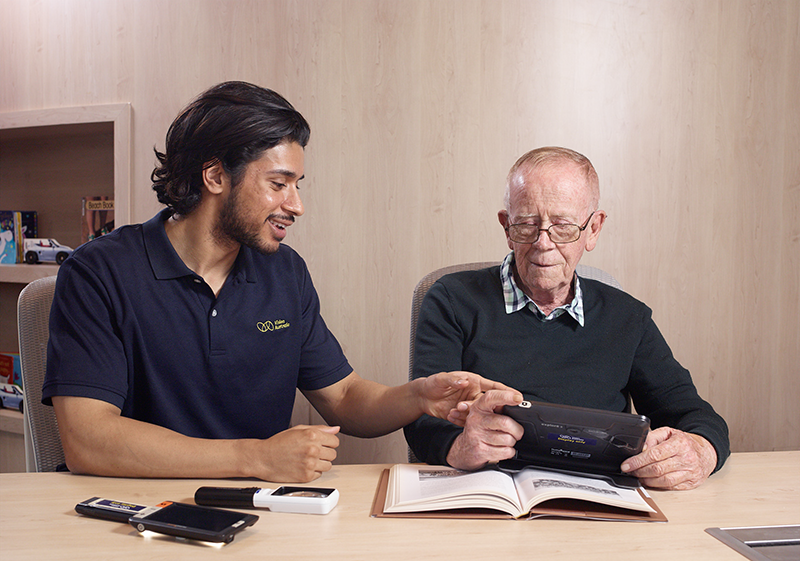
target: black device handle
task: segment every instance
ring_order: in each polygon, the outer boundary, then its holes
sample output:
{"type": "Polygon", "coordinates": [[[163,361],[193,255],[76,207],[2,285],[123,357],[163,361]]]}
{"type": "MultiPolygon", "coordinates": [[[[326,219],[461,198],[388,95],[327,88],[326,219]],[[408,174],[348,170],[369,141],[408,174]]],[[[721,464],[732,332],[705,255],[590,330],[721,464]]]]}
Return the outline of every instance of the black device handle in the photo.
{"type": "Polygon", "coordinates": [[[254,508],[253,497],[260,489],[256,487],[242,488],[214,487],[200,487],[196,492],[194,498],[196,504],[200,505],[233,508],[254,508]]]}

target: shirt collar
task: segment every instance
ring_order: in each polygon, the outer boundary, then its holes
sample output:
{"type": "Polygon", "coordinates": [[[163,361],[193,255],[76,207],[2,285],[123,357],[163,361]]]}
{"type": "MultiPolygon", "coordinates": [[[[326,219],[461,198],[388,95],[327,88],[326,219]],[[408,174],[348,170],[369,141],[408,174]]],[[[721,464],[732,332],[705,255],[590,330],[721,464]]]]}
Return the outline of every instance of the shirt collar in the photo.
{"type": "MultiPolygon", "coordinates": [[[[155,216],[143,224],[143,232],[144,242],[150,264],[156,279],[165,280],[189,276],[199,278],[197,274],[187,267],[173,247],[166,233],[164,222],[171,217],[170,209],[164,209],[155,216]]],[[[249,282],[255,282],[257,277],[250,248],[242,246],[235,263],[232,275],[240,274],[249,282]]]]}
{"type": "Polygon", "coordinates": [[[514,253],[512,250],[504,260],[500,269],[500,275],[503,291],[506,313],[510,314],[528,308],[541,320],[548,321],[556,318],[566,312],[577,321],[580,326],[584,327],[584,311],[582,291],[580,285],[579,277],[575,273],[573,282],[574,292],[574,298],[570,303],[555,309],[547,316],[542,312],[536,303],[525,294],[516,283],[513,274],[514,253]]]}

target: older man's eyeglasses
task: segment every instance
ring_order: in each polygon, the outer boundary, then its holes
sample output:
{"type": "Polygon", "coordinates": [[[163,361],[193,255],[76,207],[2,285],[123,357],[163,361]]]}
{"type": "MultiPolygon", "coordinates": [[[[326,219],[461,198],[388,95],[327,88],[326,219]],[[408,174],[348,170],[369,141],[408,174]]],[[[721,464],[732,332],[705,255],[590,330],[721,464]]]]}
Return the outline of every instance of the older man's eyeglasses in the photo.
{"type": "Polygon", "coordinates": [[[575,224],[554,224],[545,229],[539,228],[538,225],[522,223],[510,225],[506,229],[510,239],[517,243],[536,243],[540,236],[541,232],[547,232],[551,241],[555,244],[563,244],[572,243],[578,240],[583,232],[587,227],[594,213],[593,211],[582,226],[575,224]]]}

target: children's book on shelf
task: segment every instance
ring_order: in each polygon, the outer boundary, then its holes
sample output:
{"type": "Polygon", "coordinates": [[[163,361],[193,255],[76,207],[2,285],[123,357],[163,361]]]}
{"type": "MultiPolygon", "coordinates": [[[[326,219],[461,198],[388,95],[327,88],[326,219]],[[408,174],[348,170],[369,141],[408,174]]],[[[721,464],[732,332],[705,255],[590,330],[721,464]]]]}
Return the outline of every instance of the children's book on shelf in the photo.
{"type": "Polygon", "coordinates": [[[82,198],[82,210],[81,243],[85,243],[110,232],[114,229],[114,200],[107,196],[92,196],[82,198]]]}
{"type": "Polygon", "coordinates": [[[19,353],[0,353],[0,384],[13,384],[18,386],[22,386],[20,359],[19,353]]]}
{"type": "Polygon", "coordinates": [[[0,263],[7,264],[22,263],[24,259],[24,238],[36,238],[38,234],[38,216],[36,211],[9,211],[1,210],[0,215],[0,263]]]}
{"type": "Polygon", "coordinates": [[[0,264],[12,264],[17,262],[17,241],[15,231],[14,211],[0,211],[0,264]]]}

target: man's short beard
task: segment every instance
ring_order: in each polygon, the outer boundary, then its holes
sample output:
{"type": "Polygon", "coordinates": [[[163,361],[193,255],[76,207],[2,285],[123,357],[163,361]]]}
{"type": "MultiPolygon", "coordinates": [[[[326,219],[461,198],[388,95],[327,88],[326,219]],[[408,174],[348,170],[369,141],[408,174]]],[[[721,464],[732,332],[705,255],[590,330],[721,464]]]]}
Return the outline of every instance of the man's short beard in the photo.
{"type": "Polygon", "coordinates": [[[251,227],[246,224],[238,204],[238,184],[232,184],[229,196],[220,213],[213,230],[214,239],[219,244],[229,246],[235,243],[242,246],[246,246],[264,255],[270,255],[277,252],[279,244],[274,247],[263,244],[261,232],[258,227],[251,227]]]}

